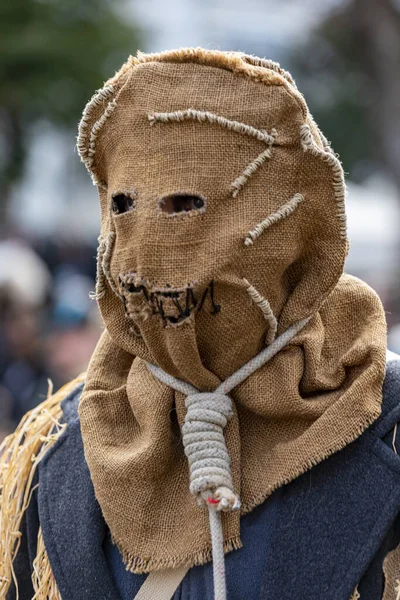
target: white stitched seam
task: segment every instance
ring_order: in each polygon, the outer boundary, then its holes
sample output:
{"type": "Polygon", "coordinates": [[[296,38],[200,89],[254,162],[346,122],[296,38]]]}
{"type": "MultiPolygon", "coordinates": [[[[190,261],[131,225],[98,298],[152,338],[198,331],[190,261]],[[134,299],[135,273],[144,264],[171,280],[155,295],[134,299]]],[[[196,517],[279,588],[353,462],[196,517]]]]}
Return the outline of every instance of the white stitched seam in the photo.
{"type": "Polygon", "coordinates": [[[77,148],[81,159],[90,173],[94,184],[104,188],[106,187],[102,182],[98,181],[92,169],[93,161],[94,163],[95,144],[98,133],[106,120],[113,111],[116,105],[116,100],[109,102],[103,116],[99,118],[93,126],[90,132],[88,130],[93,111],[99,106],[103,104],[115,93],[115,89],[113,85],[108,85],[96,92],[86,106],[79,124],[77,142],[77,148]]]}
{"type": "Polygon", "coordinates": [[[304,201],[304,197],[297,192],[290,200],[278,208],[275,212],[271,214],[249,231],[244,241],[245,246],[252,245],[257,238],[260,237],[263,232],[272,225],[281,220],[291,215],[296,209],[299,204],[304,201]]]}
{"type": "Polygon", "coordinates": [[[332,169],[333,173],[333,185],[334,193],[337,204],[337,216],[340,222],[340,234],[343,240],[347,238],[347,231],[345,205],[345,200],[346,188],[344,178],[343,170],[340,162],[336,155],[329,149],[322,150],[314,142],[309,125],[306,123],[300,126],[300,132],[301,144],[305,152],[307,151],[326,162],[332,169]]]}
{"type": "Polygon", "coordinates": [[[251,285],[247,279],[243,278],[243,280],[246,285],[246,290],[250,297],[263,314],[264,319],[266,320],[269,325],[265,341],[267,345],[271,344],[274,340],[276,335],[278,325],[277,320],[267,299],[262,296],[256,289],[255,287],[251,285]]]}
{"type": "Polygon", "coordinates": [[[241,134],[249,136],[265,143],[268,147],[254,159],[234,181],[231,185],[231,192],[233,197],[236,197],[248,180],[267,159],[271,158],[272,154],[272,146],[277,136],[275,128],[269,133],[241,122],[227,119],[227,118],[208,111],[203,111],[195,109],[187,109],[164,113],[152,113],[147,116],[151,126],[157,122],[166,123],[171,122],[196,121],[202,123],[216,124],[223,127],[241,134]]]}

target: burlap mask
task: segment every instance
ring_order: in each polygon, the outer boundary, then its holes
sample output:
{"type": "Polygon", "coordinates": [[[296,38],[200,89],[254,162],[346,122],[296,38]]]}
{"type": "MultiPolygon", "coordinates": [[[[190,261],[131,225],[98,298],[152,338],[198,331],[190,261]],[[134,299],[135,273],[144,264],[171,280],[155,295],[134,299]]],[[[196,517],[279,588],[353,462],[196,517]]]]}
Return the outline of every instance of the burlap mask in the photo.
{"type": "MultiPolygon", "coordinates": [[[[235,486],[242,499],[242,513],[252,510],[274,491],[358,437],[379,416],[385,364],[386,330],[383,309],[377,296],[358,279],[341,275],[347,250],[343,174],[340,163],[317,128],[291,78],[274,63],[238,54],[189,49],[133,58],[91,99],[82,118],[78,143],[80,154],[100,191],[102,218],[98,263],[97,297],[106,328],[91,361],[80,407],[83,442],[95,492],[114,539],[131,571],[140,572],[183,564],[200,564],[210,559],[210,541],[206,511],[199,508],[189,491],[189,473],[179,431],[185,416],[184,396],[153,378],[144,361],[148,361],[204,391],[212,389],[294,323],[311,315],[310,323],[284,349],[232,393],[235,413],[225,430],[235,486]]],[[[225,550],[240,546],[240,514],[224,515],[225,550]]]]}

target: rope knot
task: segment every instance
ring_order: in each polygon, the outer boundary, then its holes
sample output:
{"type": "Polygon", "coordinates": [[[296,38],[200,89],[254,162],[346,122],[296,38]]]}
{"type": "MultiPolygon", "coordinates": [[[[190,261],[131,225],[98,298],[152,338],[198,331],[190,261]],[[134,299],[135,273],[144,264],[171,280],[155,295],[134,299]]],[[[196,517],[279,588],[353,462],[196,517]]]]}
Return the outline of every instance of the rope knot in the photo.
{"type": "Polygon", "coordinates": [[[200,505],[206,504],[211,508],[217,511],[236,510],[240,508],[240,500],[234,491],[230,466],[230,460],[223,431],[228,421],[233,415],[231,398],[227,395],[220,392],[201,392],[188,395],[185,402],[187,410],[182,430],[184,450],[189,462],[190,470],[190,490],[200,505]]]}

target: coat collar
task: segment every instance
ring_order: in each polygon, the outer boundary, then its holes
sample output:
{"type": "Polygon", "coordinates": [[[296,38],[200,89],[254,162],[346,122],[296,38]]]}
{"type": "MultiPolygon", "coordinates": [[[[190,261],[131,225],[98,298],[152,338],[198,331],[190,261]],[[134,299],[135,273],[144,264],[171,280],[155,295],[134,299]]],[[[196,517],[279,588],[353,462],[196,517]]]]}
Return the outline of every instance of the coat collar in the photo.
{"type": "MultiPolygon", "coordinates": [[[[400,510],[400,458],[384,438],[400,419],[400,362],[393,361],[388,366],[384,389],[383,413],[379,420],[356,441],[280,490],[254,512],[261,514],[272,508],[274,526],[268,528],[260,594],[257,598],[272,600],[307,599],[348,600],[374,556],[400,510]]],[[[94,597],[106,600],[120,600],[102,549],[106,527],[97,502],[84,456],[77,409],[81,388],[64,401],[64,411],[68,424],[66,431],[41,462],[39,474],[39,513],[46,548],[63,600],[81,600],[94,597]]],[[[263,519],[251,514],[242,518],[243,534],[248,519],[261,528],[263,519]]],[[[238,550],[236,560],[232,554],[227,556],[227,568],[238,560],[243,550],[238,550]]],[[[207,587],[199,576],[198,585],[207,587]]],[[[189,597],[197,600],[197,592],[189,597]]],[[[251,543],[251,535],[244,535],[248,539],[251,543]]],[[[199,592],[198,598],[206,597],[199,592]]],[[[259,545],[254,551],[260,553],[259,545]]]]}

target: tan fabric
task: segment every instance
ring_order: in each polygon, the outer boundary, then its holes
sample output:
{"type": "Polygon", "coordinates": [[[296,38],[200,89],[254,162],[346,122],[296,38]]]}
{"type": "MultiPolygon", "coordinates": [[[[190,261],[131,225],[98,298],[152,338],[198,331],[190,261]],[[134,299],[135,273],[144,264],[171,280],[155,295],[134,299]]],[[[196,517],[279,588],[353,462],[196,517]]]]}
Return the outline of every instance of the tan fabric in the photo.
{"type": "MultiPolygon", "coordinates": [[[[88,105],[81,124],[78,148],[100,189],[102,217],[97,294],[106,329],[92,357],[79,410],[86,457],[102,512],[130,570],[137,573],[181,565],[201,564],[210,559],[211,549],[206,510],[198,508],[189,491],[189,473],[179,431],[185,415],[184,397],[153,378],[145,364],[146,359],[204,391],[210,390],[261,350],[278,320],[278,335],[296,321],[314,315],[304,330],[280,353],[231,393],[236,411],[225,431],[236,491],[240,493],[243,513],[252,510],[274,491],[355,439],[379,416],[385,365],[386,329],[383,309],[375,293],[358,279],[341,275],[347,251],[343,210],[344,182],[340,164],[317,130],[304,101],[285,72],[270,63],[235,55],[194,49],[131,59],[88,105]],[[168,215],[160,210],[159,199],[180,191],[205,197],[205,210],[168,215]],[[178,325],[168,318],[180,314],[175,299],[165,294],[171,289],[183,305],[193,291],[198,303],[178,325]],[[131,194],[135,209],[115,216],[111,212],[113,193],[131,194]],[[243,181],[237,195],[233,197],[232,182],[243,181]],[[258,232],[252,244],[244,243],[250,231],[258,232]],[[175,113],[163,122],[156,114],[175,113]],[[289,204],[300,193],[305,200],[289,204]],[[203,307],[199,301],[208,289],[203,307]],[[249,283],[259,295],[248,291],[249,283]]],[[[226,551],[240,547],[239,515],[223,515],[226,551]]]]}
{"type": "Polygon", "coordinates": [[[400,546],[397,546],[395,549],[388,553],[383,562],[383,569],[385,580],[384,594],[383,595],[382,600],[400,600],[400,546]]]}
{"type": "Polygon", "coordinates": [[[159,571],[155,571],[150,574],[142,585],[134,600],[171,600],[171,599],[188,571],[188,567],[179,567],[174,569],[168,569],[159,571]]]}

